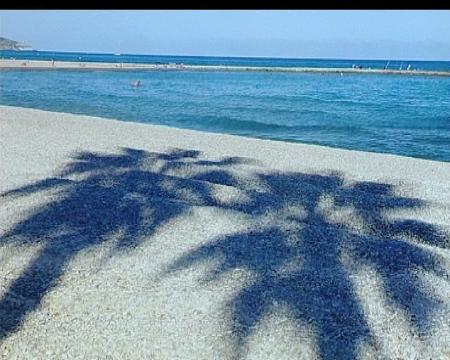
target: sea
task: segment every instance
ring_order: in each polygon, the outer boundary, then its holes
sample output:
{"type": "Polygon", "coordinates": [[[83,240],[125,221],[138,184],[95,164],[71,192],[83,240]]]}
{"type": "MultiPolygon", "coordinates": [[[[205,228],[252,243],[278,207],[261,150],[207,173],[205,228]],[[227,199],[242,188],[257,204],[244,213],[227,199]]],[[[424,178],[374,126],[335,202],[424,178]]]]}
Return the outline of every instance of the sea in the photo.
{"type": "MultiPolygon", "coordinates": [[[[262,72],[128,71],[88,71],[66,70],[49,71],[29,70],[0,70],[0,104],[111,118],[121,120],[274,140],[315,144],[347,149],[386,153],[450,162],[450,77],[371,74],[338,74],[262,72]],[[132,87],[131,82],[140,80],[141,87],[132,87]]],[[[450,71],[450,61],[301,59],[220,57],[74,53],[39,51],[0,51],[0,58],[9,59],[133,63],[242,66],[348,68],[355,65],[364,68],[406,69],[408,65],[419,70],[450,71]]]]}

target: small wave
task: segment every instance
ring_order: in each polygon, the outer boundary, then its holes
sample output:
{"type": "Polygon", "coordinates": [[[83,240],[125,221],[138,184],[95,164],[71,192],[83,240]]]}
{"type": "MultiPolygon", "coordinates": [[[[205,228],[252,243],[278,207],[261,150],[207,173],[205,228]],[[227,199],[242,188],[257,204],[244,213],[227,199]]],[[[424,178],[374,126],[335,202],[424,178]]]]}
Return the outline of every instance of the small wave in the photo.
{"type": "MultiPolygon", "coordinates": [[[[207,117],[197,118],[191,122],[196,124],[204,129],[214,129],[232,131],[243,131],[256,134],[261,133],[275,133],[288,137],[294,132],[324,131],[331,132],[356,131],[361,130],[357,127],[340,125],[322,124],[304,124],[292,125],[268,123],[252,120],[245,120],[234,118],[221,116],[215,117],[207,117]]],[[[184,119],[181,123],[187,123],[184,119]]]]}

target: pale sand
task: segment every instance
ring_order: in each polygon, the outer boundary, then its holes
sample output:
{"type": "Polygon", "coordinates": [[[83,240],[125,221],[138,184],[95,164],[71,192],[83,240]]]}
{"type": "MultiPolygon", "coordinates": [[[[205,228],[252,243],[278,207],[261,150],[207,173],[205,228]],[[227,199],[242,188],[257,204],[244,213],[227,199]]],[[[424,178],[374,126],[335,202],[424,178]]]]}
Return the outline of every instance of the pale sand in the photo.
{"type": "Polygon", "coordinates": [[[198,132],[28,109],[0,106],[0,354],[9,359],[145,359],[299,359],[450,358],[450,163],[198,132]]]}
{"type": "Polygon", "coordinates": [[[229,71],[236,72],[266,72],[299,73],[340,74],[375,74],[398,75],[442,76],[450,76],[450,71],[414,70],[380,69],[336,68],[296,67],[273,67],[239,66],[211,65],[162,64],[126,63],[84,62],[33,60],[24,60],[0,59],[0,70],[16,69],[27,70],[83,70],[90,71],[94,70],[117,71],[201,71],[213,72],[211,71],[225,72],[229,71]]]}

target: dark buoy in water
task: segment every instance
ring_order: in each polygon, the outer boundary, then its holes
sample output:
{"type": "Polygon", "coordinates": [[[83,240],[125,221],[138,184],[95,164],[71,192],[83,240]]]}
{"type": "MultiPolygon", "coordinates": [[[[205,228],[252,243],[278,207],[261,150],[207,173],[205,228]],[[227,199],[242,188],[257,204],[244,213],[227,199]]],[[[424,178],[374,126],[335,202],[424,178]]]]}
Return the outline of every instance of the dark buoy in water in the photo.
{"type": "Polygon", "coordinates": [[[139,81],[141,80],[136,80],[132,82],[131,85],[131,86],[136,88],[139,87],[141,82],[139,81]]]}

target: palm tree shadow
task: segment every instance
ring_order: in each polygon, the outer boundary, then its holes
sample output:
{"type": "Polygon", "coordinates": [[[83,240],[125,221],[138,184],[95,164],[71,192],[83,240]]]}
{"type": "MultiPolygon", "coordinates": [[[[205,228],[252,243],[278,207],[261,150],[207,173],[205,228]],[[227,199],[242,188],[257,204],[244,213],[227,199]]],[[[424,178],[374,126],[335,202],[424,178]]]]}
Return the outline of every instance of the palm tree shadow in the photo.
{"type": "Polygon", "coordinates": [[[339,174],[265,173],[246,167],[254,162],[250,159],[230,157],[216,161],[200,159],[200,151],[178,149],[165,153],[154,153],[126,148],[119,154],[77,153],[72,161],[56,176],[1,194],[2,198],[28,197],[50,190],[57,190],[57,196],[0,236],[0,246],[7,244],[26,246],[39,242],[40,250],[22,273],[14,280],[0,299],[0,341],[18,329],[29,313],[38,309],[45,294],[55,288],[70,261],[82,251],[102,244],[110,235],[119,233],[112,254],[132,250],[151,238],[160,227],[179,216],[193,206],[211,206],[236,211],[265,224],[242,233],[217,238],[180,258],[166,269],[170,273],[212,259],[217,260],[217,265],[204,279],[216,282],[223,274],[242,267],[255,275],[255,282],[243,288],[229,303],[230,315],[233,321],[233,333],[240,348],[244,345],[252,331],[277,302],[290,308],[293,320],[306,321],[314,326],[321,358],[356,358],[358,344],[370,337],[370,331],[350,280],[341,262],[342,251],[350,251],[353,258],[376,269],[383,280],[387,294],[393,302],[411,316],[412,326],[425,327],[436,303],[421,289],[411,270],[420,269],[441,276],[445,273],[433,253],[408,239],[413,236],[417,242],[433,246],[448,247],[448,240],[432,225],[413,220],[403,221],[389,220],[384,214],[385,210],[415,209],[427,205],[419,200],[395,196],[393,187],[386,184],[362,182],[347,187],[339,174]],[[237,189],[246,196],[231,202],[220,202],[213,190],[214,185],[237,189]],[[246,182],[236,175],[236,166],[248,170],[253,180],[246,182]],[[351,208],[350,220],[336,217],[340,210],[351,208]],[[251,181],[263,184],[260,188],[251,185],[251,181]]]}
{"type": "Polygon", "coordinates": [[[74,155],[74,159],[54,178],[50,178],[0,194],[2,199],[11,199],[30,196],[50,190],[58,190],[57,197],[14,226],[0,236],[0,246],[7,245],[27,246],[34,243],[40,245],[40,249],[35,257],[7,289],[0,301],[0,341],[19,328],[26,316],[39,307],[44,295],[57,285],[68,263],[82,251],[100,244],[112,234],[121,234],[115,244],[113,252],[130,251],[152,236],[157,229],[165,223],[178,216],[191,206],[198,205],[216,205],[216,201],[210,192],[210,186],[208,182],[168,174],[186,165],[215,168],[231,166],[249,160],[242,158],[226,158],[219,162],[198,159],[200,151],[175,149],[166,153],[152,153],[136,149],[124,148],[121,154],[101,154],[89,152],[80,152],[74,155]],[[184,193],[173,189],[190,191],[184,193]],[[195,198],[188,195],[195,194],[195,198]]]}
{"type": "Polygon", "coordinates": [[[238,234],[220,237],[181,257],[166,269],[165,276],[214,258],[216,266],[205,275],[203,281],[218,281],[223,275],[236,269],[245,269],[255,276],[255,282],[246,286],[229,302],[228,307],[232,320],[237,352],[241,352],[252,331],[273,308],[277,303],[286,306],[294,320],[312,325],[315,332],[320,358],[356,359],[358,355],[358,346],[371,338],[371,332],[355,291],[341,260],[343,251],[350,252],[350,256],[361,264],[371,265],[381,276],[386,294],[390,300],[410,316],[411,326],[424,330],[437,304],[421,287],[413,271],[418,269],[440,276],[449,276],[432,252],[418,244],[449,248],[449,238],[443,235],[432,225],[413,220],[402,221],[390,220],[385,214],[385,210],[416,209],[426,205],[421,200],[396,196],[392,185],[367,182],[360,182],[348,187],[339,174],[323,175],[295,173],[279,173],[275,174],[259,174],[259,180],[266,185],[266,192],[249,192],[250,201],[232,206],[256,218],[272,213],[275,219],[264,227],[238,234]],[[351,208],[346,218],[333,217],[339,210],[351,208]],[[412,235],[417,243],[409,240],[412,235]]]}

